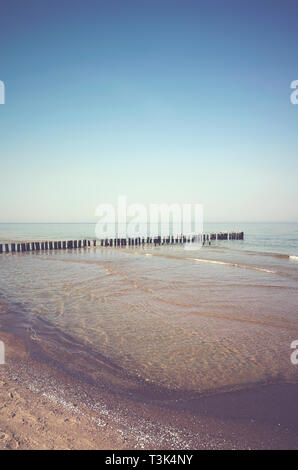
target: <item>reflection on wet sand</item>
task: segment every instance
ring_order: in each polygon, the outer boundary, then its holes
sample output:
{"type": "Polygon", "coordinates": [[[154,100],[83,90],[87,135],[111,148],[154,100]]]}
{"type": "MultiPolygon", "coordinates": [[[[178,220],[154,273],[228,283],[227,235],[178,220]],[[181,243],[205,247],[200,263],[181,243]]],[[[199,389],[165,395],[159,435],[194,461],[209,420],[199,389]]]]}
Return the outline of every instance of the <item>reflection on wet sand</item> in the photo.
{"type": "MultiPolygon", "coordinates": [[[[212,249],[186,252],[177,246],[142,250],[88,249],[65,253],[57,252],[7,256],[2,257],[1,284],[5,300],[13,303],[16,309],[22,310],[27,327],[32,329],[31,340],[42,343],[41,349],[62,365],[66,354],[53,358],[61,346],[58,331],[68,333],[67,347],[63,345],[64,353],[76,341],[95,353],[126,373],[131,379],[142,380],[146,384],[174,391],[199,393],[247,387],[252,384],[286,381],[296,382],[297,372],[290,362],[290,343],[297,337],[298,323],[296,314],[298,268],[288,258],[258,254],[241,253],[212,249]],[[36,328],[40,318],[51,325],[51,335],[45,333],[42,323],[36,328]]],[[[90,361],[87,374],[95,378],[98,365],[90,361]]],[[[81,367],[76,357],[76,370],[81,367]]]]}

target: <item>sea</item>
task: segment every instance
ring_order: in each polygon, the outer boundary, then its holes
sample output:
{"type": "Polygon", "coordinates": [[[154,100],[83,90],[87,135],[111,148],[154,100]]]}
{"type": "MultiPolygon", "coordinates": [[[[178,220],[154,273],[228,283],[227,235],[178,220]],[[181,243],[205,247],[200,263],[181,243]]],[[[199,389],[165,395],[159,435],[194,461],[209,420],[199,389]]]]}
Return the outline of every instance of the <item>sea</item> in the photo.
{"type": "MultiPolygon", "coordinates": [[[[244,240],[212,241],[210,246],[168,245],[154,246],[148,245],[124,248],[93,246],[80,249],[22,253],[0,254],[0,328],[4,326],[39,347],[52,363],[96,384],[98,370],[102,363],[109,364],[112,370],[124,372],[129,379],[182,397],[186,394],[208,394],[228,390],[236,390],[266,383],[298,383],[298,365],[293,364],[294,341],[298,340],[298,223],[211,223],[204,226],[204,233],[244,231],[244,240]]],[[[69,224],[0,224],[0,243],[25,241],[95,239],[95,224],[69,224]]]]}

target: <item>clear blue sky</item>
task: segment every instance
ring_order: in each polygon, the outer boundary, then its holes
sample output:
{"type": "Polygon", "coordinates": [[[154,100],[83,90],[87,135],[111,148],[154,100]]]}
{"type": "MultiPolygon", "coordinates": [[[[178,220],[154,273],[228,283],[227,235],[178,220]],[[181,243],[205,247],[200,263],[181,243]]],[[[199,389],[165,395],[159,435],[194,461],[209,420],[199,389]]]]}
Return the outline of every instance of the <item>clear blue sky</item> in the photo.
{"type": "Polygon", "coordinates": [[[208,221],[298,221],[298,189],[298,107],[290,104],[290,83],[298,78],[298,5],[296,0],[275,1],[107,0],[49,0],[2,0],[0,7],[0,79],[6,84],[6,104],[0,106],[0,222],[93,221],[96,206],[102,202],[115,202],[119,194],[126,194],[129,202],[156,203],[160,202],[203,203],[208,221]]]}

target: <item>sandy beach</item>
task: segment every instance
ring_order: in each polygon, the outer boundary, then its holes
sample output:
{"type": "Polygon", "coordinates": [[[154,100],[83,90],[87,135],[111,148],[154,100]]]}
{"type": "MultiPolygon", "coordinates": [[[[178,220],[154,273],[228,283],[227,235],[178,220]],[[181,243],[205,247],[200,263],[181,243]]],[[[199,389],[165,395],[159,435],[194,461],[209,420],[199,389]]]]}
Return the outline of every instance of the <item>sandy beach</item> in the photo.
{"type": "MultiPolygon", "coordinates": [[[[99,426],[94,416],[77,404],[60,400],[54,394],[39,390],[28,382],[28,376],[25,371],[27,367],[36,369],[37,365],[29,361],[23,341],[15,339],[10,335],[0,333],[6,344],[7,364],[0,367],[0,449],[93,449],[116,448],[121,450],[124,446],[124,440],[113,427],[103,423],[99,426]]],[[[48,369],[40,367],[40,379],[53,380],[48,369]]]]}
{"type": "Polygon", "coordinates": [[[1,331],[1,337],[6,347],[6,364],[0,367],[0,449],[202,449],[298,449],[298,415],[295,401],[298,391],[298,385],[274,385],[235,392],[229,392],[179,403],[179,401],[144,399],[132,395],[131,399],[89,385],[30,357],[24,340],[1,331]]]}
{"type": "Polygon", "coordinates": [[[296,55],[298,1],[140,1],[2,0],[0,14],[1,71],[0,80],[0,450],[77,450],[138,451],[231,450],[298,450],[298,184],[298,72],[293,59],[296,55]]]}
{"type": "Polygon", "coordinates": [[[7,449],[220,449],[298,449],[297,371],[290,361],[290,342],[296,335],[296,269],[282,256],[253,257],[253,265],[250,256],[207,250],[199,255],[207,259],[198,265],[198,256],[185,258],[184,251],[144,253],[100,249],[75,252],[3,256],[1,279],[3,292],[0,296],[0,339],[5,345],[5,364],[0,366],[0,449],[7,449]],[[214,269],[221,275],[224,261],[225,279],[214,289],[214,269]],[[283,314],[284,304],[280,304],[280,294],[287,298],[287,313],[283,314]],[[252,309],[250,298],[252,287],[255,295],[255,304],[252,309]],[[237,255],[237,263],[233,263],[233,256],[237,255]]]}

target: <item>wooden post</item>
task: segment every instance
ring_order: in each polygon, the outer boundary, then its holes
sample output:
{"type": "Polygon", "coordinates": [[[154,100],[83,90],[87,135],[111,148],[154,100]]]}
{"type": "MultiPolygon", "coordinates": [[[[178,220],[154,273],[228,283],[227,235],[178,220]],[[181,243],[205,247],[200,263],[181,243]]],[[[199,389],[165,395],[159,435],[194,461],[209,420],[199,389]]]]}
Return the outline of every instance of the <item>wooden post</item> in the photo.
{"type": "Polygon", "coordinates": [[[77,240],[74,240],[74,247],[76,250],[77,246],[77,240]]]}
{"type": "Polygon", "coordinates": [[[12,243],[11,246],[11,252],[15,252],[16,251],[16,247],[15,243],[12,243]]]}
{"type": "Polygon", "coordinates": [[[30,251],[31,250],[30,243],[27,243],[26,246],[26,251],[30,251]]]}
{"type": "Polygon", "coordinates": [[[93,246],[96,247],[96,240],[93,240],[93,246]]]}
{"type": "Polygon", "coordinates": [[[87,245],[87,241],[85,238],[83,241],[83,247],[85,248],[87,245]]]}
{"type": "Polygon", "coordinates": [[[54,241],[54,249],[57,250],[58,246],[58,245],[57,241],[54,241]]]}
{"type": "Polygon", "coordinates": [[[19,244],[17,244],[17,252],[20,252],[21,250],[21,245],[19,244]]]}
{"type": "Polygon", "coordinates": [[[26,251],[26,247],[25,243],[22,243],[21,246],[22,252],[25,252],[26,251]]]}
{"type": "Polygon", "coordinates": [[[44,242],[41,242],[41,250],[44,250],[45,245],[44,242]]]}

